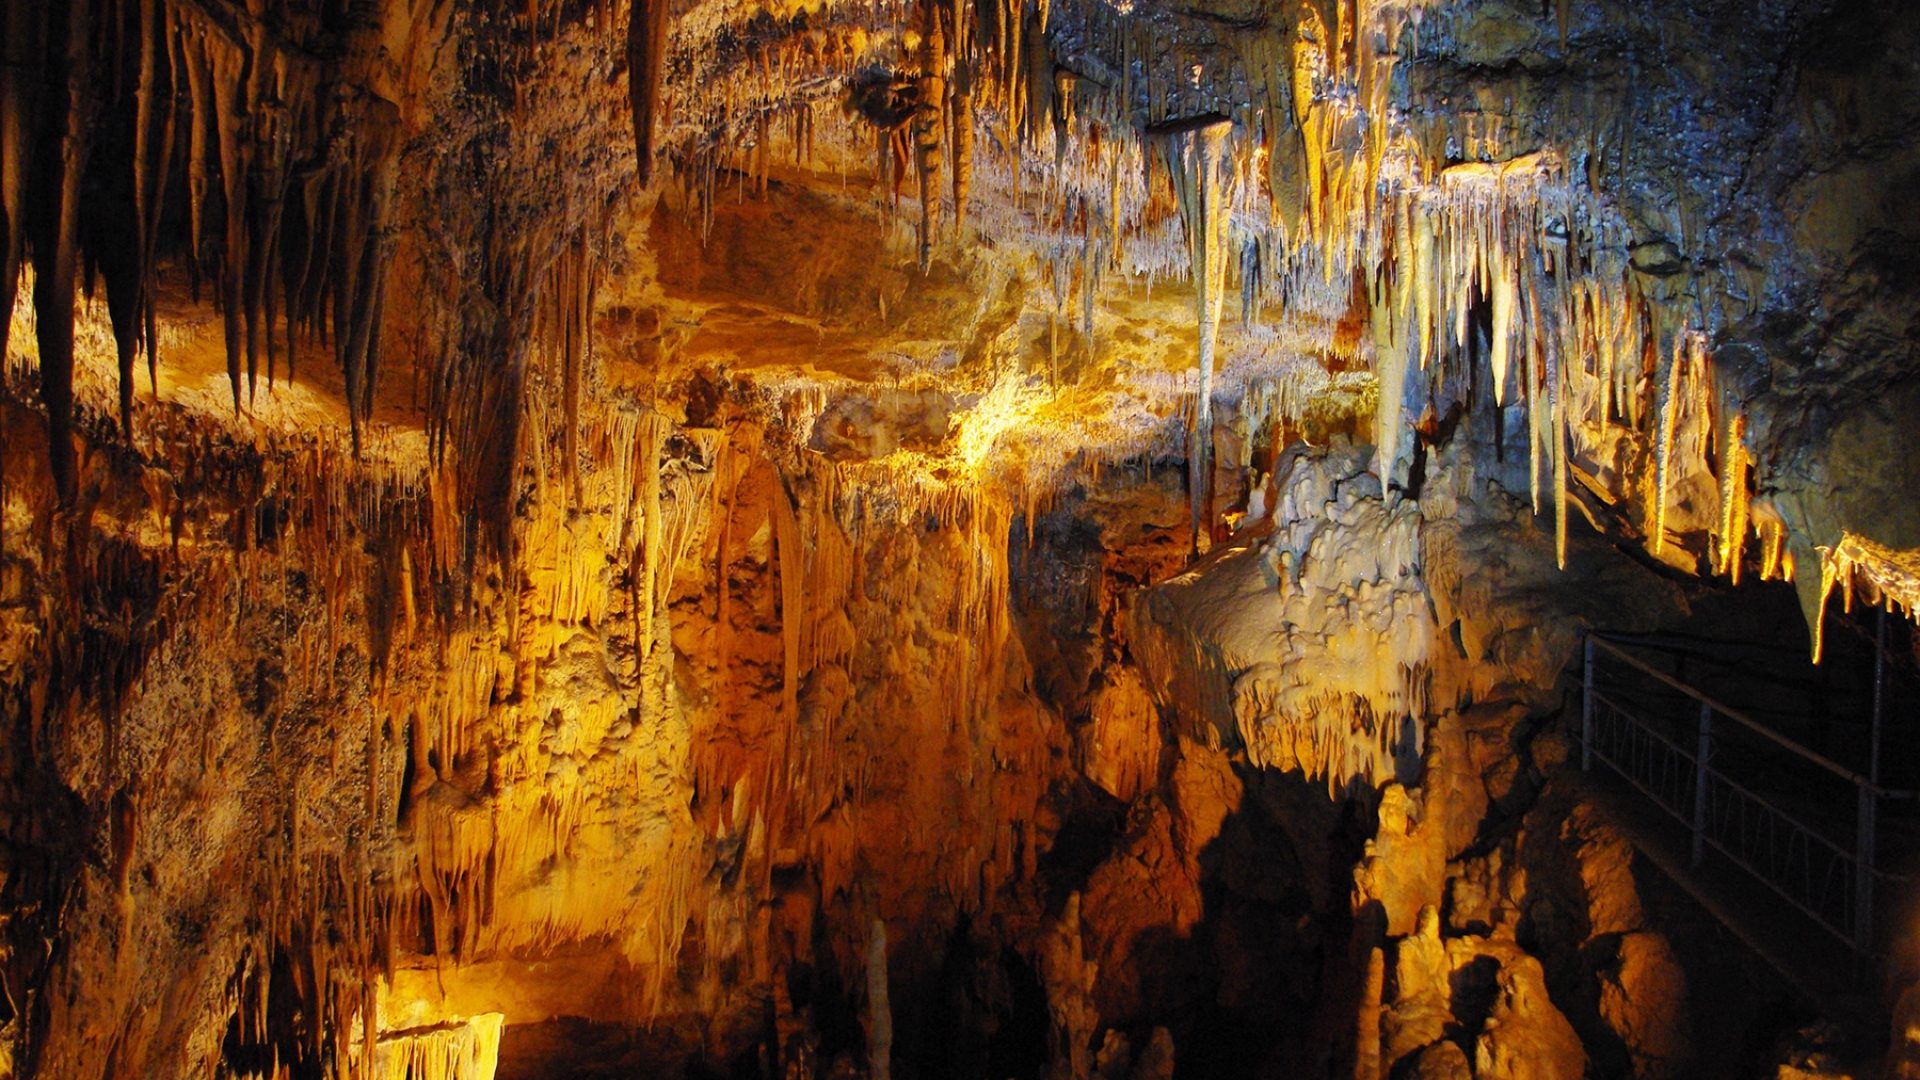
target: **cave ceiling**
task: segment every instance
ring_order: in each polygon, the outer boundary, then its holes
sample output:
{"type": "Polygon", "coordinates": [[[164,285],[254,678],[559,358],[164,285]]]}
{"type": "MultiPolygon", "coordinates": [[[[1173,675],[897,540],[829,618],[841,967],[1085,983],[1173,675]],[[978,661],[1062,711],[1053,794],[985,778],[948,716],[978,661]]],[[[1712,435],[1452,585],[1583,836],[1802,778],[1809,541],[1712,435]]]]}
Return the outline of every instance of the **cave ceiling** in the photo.
{"type": "Polygon", "coordinates": [[[553,396],[574,425],[583,391],[649,395],[694,369],[855,406],[862,435],[795,429],[794,443],[941,480],[991,465],[1020,490],[1055,488],[1070,463],[1170,452],[1203,465],[1214,398],[1243,402],[1256,430],[1273,415],[1367,428],[1389,483],[1403,483],[1416,432],[1472,400],[1524,401],[1531,489],[1571,490],[1632,508],[1630,529],[1664,555],[1689,440],[1728,505],[1699,508],[1688,569],[1728,571],[1731,529],[1772,528],[1808,564],[1850,532],[1896,550],[1916,544],[1904,515],[1868,515],[1911,485],[1859,460],[1912,367],[1911,267],[1897,197],[1915,172],[1907,23],[1880,6],[1698,3],[1654,9],[1608,3],[872,4],[236,4],[151,2],[9,8],[5,279],[37,312],[21,357],[36,370],[56,489],[74,498],[72,355],[74,289],[112,340],[120,425],[130,433],[141,378],[207,387],[197,368],[224,359],[234,424],[298,410],[304,375],[363,454],[364,428],[420,434],[496,554],[505,554],[518,445],[519,401],[553,396]]]}

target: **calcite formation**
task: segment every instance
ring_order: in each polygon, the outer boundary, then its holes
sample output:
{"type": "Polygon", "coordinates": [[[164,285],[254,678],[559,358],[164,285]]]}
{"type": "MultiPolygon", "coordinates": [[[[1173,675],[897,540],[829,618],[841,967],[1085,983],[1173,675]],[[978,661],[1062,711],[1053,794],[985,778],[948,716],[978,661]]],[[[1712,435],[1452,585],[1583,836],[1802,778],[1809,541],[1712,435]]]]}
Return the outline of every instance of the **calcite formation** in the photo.
{"type": "MultiPolygon", "coordinates": [[[[1582,632],[1671,626],[1694,601],[1794,582],[1816,659],[1858,600],[1910,617],[1920,596],[1912,182],[1920,167],[1920,15],[1896,2],[1512,0],[807,0],[476,0],[12,0],[0,20],[0,1076],[471,1079],[557,1074],[828,1076],[1686,1076],[1723,1066],[1705,1044],[1744,1023],[1763,1042],[1787,1009],[1748,988],[1719,1016],[1727,969],[1702,960],[1620,833],[1568,774],[1566,672],[1582,632]]],[[[1896,957],[1885,1004],[1911,1019],[1896,957]]]]}
{"type": "Polygon", "coordinates": [[[1351,455],[1332,458],[1295,457],[1272,480],[1271,516],[1243,521],[1245,532],[1267,531],[1260,540],[1221,546],[1191,570],[1157,586],[1135,611],[1134,654],[1167,708],[1193,716],[1197,725],[1226,716],[1252,764],[1324,779],[1334,791],[1352,782],[1378,786],[1417,766],[1424,715],[1429,656],[1436,634],[1420,577],[1419,510],[1410,500],[1387,509],[1378,480],[1351,455]]]}

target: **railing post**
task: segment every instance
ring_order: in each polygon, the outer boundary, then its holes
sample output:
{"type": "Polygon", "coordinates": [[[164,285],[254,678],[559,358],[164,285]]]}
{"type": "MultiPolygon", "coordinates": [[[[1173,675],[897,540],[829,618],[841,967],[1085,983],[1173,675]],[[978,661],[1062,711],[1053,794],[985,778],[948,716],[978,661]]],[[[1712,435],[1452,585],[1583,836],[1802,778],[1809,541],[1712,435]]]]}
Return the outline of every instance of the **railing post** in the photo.
{"type": "Polygon", "coordinates": [[[1590,631],[1583,641],[1583,693],[1581,731],[1581,767],[1583,772],[1591,770],[1594,717],[1594,640],[1590,631]]]}
{"type": "Polygon", "coordinates": [[[1872,952],[1872,916],[1876,850],[1876,790],[1868,783],[1858,783],[1853,943],[1856,956],[1863,959],[1872,952]]]}
{"type": "Polygon", "coordinates": [[[1858,800],[1856,833],[1854,926],[1853,943],[1857,969],[1863,977],[1868,974],[1865,968],[1873,947],[1872,915],[1877,841],[1877,786],[1880,780],[1886,656],[1886,610],[1884,606],[1879,609],[1876,629],[1874,678],[1870,735],[1868,783],[1857,783],[1858,800]]]}
{"type": "Polygon", "coordinates": [[[1880,783],[1881,749],[1881,740],[1884,710],[1885,673],[1887,650],[1886,642],[1887,628],[1886,606],[1878,608],[1875,645],[1874,679],[1870,733],[1869,767],[1868,774],[1870,781],[1876,785],[1880,783]]]}
{"type": "Polygon", "coordinates": [[[1691,865],[1696,867],[1701,863],[1705,848],[1709,797],[1708,790],[1708,766],[1711,750],[1711,731],[1713,706],[1704,703],[1700,706],[1696,758],[1696,769],[1692,831],[1691,865]]]}

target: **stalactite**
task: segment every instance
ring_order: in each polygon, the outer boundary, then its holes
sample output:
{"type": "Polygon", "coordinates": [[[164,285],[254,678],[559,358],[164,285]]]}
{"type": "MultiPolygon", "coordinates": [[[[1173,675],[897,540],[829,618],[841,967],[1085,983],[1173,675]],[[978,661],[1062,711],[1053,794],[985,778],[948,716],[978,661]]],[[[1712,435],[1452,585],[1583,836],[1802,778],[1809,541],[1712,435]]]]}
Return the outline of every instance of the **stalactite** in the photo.
{"type": "Polygon", "coordinates": [[[1746,416],[1735,407],[1729,407],[1723,424],[1724,433],[1719,455],[1721,492],[1717,560],[1717,572],[1730,578],[1733,585],[1739,585],[1749,517],[1748,475],[1752,460],[1744,445],[1746,416]]]}
{"type": "Polygon", "coordinates": [[[9,3],[4,14],[4,35],[0,41],[0,138],[0,370],[4,368],[9,351],[12,321],[26,234],[27,188],[33,134],[28,122],[37,112],[35,103],[37,63],[42,54],[38,39],[45,23],[41,4],[9,3]]]}
{"type": "Polygon", "coordinates": [[[638,175],[643,186],[651,182],[657,150],[656,131],[662,106],[662,88],[670,11],[669,0],[631,0],[627,44],[628,73],[638,175]]]}
{"type": "Polygon", "coordinates": [[[174,70],[184,72],[187,85],[187,106],[185,116],[188,132],[186,171],[189,221],[188,260],[197,284],[204,232],[203,218],[209,195],[207,128],[212,110],[207,87],[207,63],[204,53],[205,28],[184,13],[173,10],[174,20],[169,36],[175,46],[174,70]]]}
{"type": "Polygon", "coordinates": [[[50,180],[30,215],[40,226],[34,249],[36,326],[41,363],[41,396],[47,410],[50,465],[59,499],[64,504],[72,502],[77,485],[72,429],[73,405],[74,337],[73,321],[81,183],[90,147],[91,116],[90,47],[91,24],[89,4],[68,4],[64,26],[48,37],[61,48],[56,92],[49,102],[48,126],[54,147],[46,168],[50,180]]]}
{"type": "Polygon", "coordinates": [[[644,678],[652,663],[655,644],[657,599],[660,592],[661,553],[664,543],[660,459],[665,426],[659,414],[650,411],[642,415],[637,446],[637,472],[640,478],[640,512],[642,516],[642,540],[632,562],[638,583],[635,603],[636,635],[636,675],[644,678]]]}
{"type": "Polygon", "coordinates": [[[1788,549],[1785,523],[1770,504],[1760,503],[1751,506],[1751,513],[1754,520],[1754,530],[1760,539],[1762,551],[1761,579],[1769,581],[1780,578],[1791,579],[1794,573],[1788,549]]]}
{"type": "Polygon", "coordinates": [[[1492,320],[1490,365],[1493,395],[1496,405],[1504,405],[1510,360],[1510,351],[1515,329],[1515,283],[1511,272],[1502,265],[1495,263],[1498,268],[1494,272],[1491,299],[1492,320]]]}
{"type": "Polygon", "coordinates": [[[207,49],[212,96],[211,114],[204,122],[212,126],[219,170],[224,226],[218,276],[226,347],[227,369],[236,417],[242,406],[243,323],[245,319],[243,278],[250,244],[265,239],[252,237],[247,222],[246,178],[251,171],[251,145],[238,128],[245,120],[243,93],[243,58],[224,44],[207,49]]]}
{"type": "Polygon", "coordinates": [[[114,341],[118,389],[118,412],[123,438],[132,438],[132,412],[134,392],[134,368],[142,321],[141,304],[141,272],[136,251],[126,238],[139,235],[141,225],[130,197],[102,210],[100,216],[116,237],[110,241],[89,243],[84,223],[80,242],[86,247],[105,287],[110,327],[114,341]]]}
{"type": "Polygon", "coordinates": [[[1812,662],[1817,665],[1822,661],[1824,650],[1824,630],[1827,608],[1834,586],[1844,580],[1843,571],[1849,568],[1846,562],[1833,556],[1830,549],[1821,548],[1820,582],[1818,592],[1818,608],[1815,614],[1812,632],[1812,662]]]}
{"type": "Polygon", "coordinates": [[[1565,362],[1550,345],[1549,385],[1552,396],[1548,432],[1551,443],[1551,458],[1554,494],[1554,517],[1556,564],[1562,570],[1566,569],[1568,536],[1569,470],[1569,428],[1568,409],[1561,365],[1565,362]]]}
{"type": "Polygon", "coordinates": [[[938,176],[941,163],[941,141],[942,119],[940,105],[947,97],[945,72],[949,64],[936,0],[922,0],[921,73],[918,82],[919,107],[912,122],[921,216],[919,228],[918,261],[923,273],[931,267],[934,225],[938,203],[938,176]]]}
{"type": "Polygon", "coordinates": [[[562,473],[571,503],[577,506],[581,500],[580,456],[581,396],[588,358],[594,268],[588,237],[584,229],[577,232],[562,255],[553,264],[546,287],[552,314],[551,332],[560,360],[559,379],[563,410],[562,473]]]}
{"type": "Polygon", "coordinates": [[[1172,178],[1185,228],[1194,286],[1199,343],[1195,405],[1188,446],[1191,550],[1197,556],[1203,519],[1210,518],[1212,415],[1212,390],[1215,345],[1224,294],[1225,274],[1221,259],[1221,229],[1229,198],[1224,171],[1231,123],[1223,117],[1207,116],[1177,123],[1159,130],[1163,159],[1172,178]]]}
{"type": "Polygon", "coordinates": [[[313,309],[305,300],[309,280],[317,276],[313,271],[319,210],[320,176],[310,171],[292,178],[289,193],[299,217],[289,222],[290,242],[297,242],[296,249],[284,252],[281,259],[281,291],[284,298],[284,321],[283,329],[286,351],[286,379],[291,384],[296,378],[297,340],[302,318],[313,309]]]}
{"type": "Polygon", "coordinates": [[[1679,335],[1674,338],[1670,356],[1661,368],[1657,386],[1654,495],[1651,545],[1656,556],[1663,551],[1667,543],[1666,525],[1674,476],[1674,446],[1685,387],[1698,351],[1697,341],[1690,335],[1679,335]]]}
{"type": "Polygon", "coordinates": [[[252,211],[251,238],[243,280],[243,301],[245,305],[248,390],[250,401],[256,391],[261,352],[266,352],[268,384],[272,384],[274,373],[272,333],[274,264],[278,256],[283,208],[288,188],[292,132],[291,120],[281,108],[255,94],[252,108],[256,118],[253,166],[247,187],[248,203],[252,211]]]}
{"type": "Polygon", "coordinates": [[[789,730],[797,722],[799,685],[802,674],[802,633],[807,620],[806,574],[806,557],[791,497],[783,486],[773,496],[773,519],[775,527],[775,543],[779,569],[781,602],[782,670],[781,709],[783,721],[789,730]]]}
{"type": "Polygon", "coordinates": [[[967,35],[967,25],[971,18],[968,0],[953,0],[954,12],[951,23],[954,28],[953,54],[956,59],[952,76],[948,81],[950,99],[949,112],[953,215],[956,236],[963,235],[968,219],[968,204],[973,172],[973,145],[972,68],[968,60],[970,40],[967,35]]]}
{"type": "Polygon", "coordinates": [[[1819,608],[1813,626],[1812,659],[1817,665],[1823,658],[1825,613],[1834,590],[1839,590],[1850,611],[1855,593],[1863,593],[1870,602],[1912,620],[1920,609],[1920,551],[1892,549],[1850,531],[1844,531],[1834,544],[1818,548],[1821,559],[1821,576],[1818,597],[1819,608]]]}
{"type": "Polygon", "coordinates": [[[377,363],[377,324],[391,240],[386,224],[396,180],[398,120],[389,102],[368,102],[355,118],[359,176],[346,179],[340,195],[345,212],[338,257],[343,274],[335,296],[336,349],[346,380],[350,424],[356,453],[361,446],[363,429],[370,416],[377,363]]]}

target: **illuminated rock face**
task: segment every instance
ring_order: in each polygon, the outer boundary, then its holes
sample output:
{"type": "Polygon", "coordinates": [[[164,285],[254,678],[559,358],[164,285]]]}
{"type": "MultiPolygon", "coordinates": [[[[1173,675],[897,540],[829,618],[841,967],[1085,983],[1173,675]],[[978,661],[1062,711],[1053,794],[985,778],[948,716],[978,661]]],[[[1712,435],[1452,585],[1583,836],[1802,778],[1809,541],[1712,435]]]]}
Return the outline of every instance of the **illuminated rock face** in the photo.
{"type": "Polygon", "coordinates": [[[1209,560],[1151,591],[1133,630],[1136,655],[1168,708],[1193,714],[1192,705],[1233,719],[1230,735],[1246,746],[1250,763],[1325,780],[1332,789],[1354,782],[1376,786],[1418,766],[1427,669],[1436,631],[1419,571],[1419,507],[1405,499],[1388,510],[1377,478],[1365,470],[1361,455],[1297,456],[1275,475],[1271,517],[1247,524],[1268,531],[1262,539],[1216,549],[1209,560]]]}
{"type": "Polygon", "coordinates": [[[1190,8],[1154,3],[365,3],[19,0],[0,19],[0,667],[0,1076],[487,1077],[581,1068],[799,1076],[1692,1075],[1711,993],[1640,893],[1627,843],[1564,783],[1557,682],[1584,627],[1656,627],[1707,580],[1792,577],[1816,635],[1830,590],[1911,611],[1916,600],[1914,175],[1920,174],[1920,18],[1900,4],[1267,0],[1190,8]]]}

